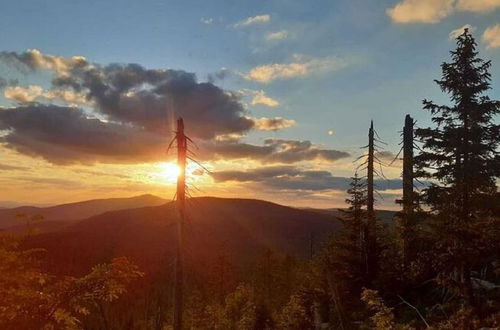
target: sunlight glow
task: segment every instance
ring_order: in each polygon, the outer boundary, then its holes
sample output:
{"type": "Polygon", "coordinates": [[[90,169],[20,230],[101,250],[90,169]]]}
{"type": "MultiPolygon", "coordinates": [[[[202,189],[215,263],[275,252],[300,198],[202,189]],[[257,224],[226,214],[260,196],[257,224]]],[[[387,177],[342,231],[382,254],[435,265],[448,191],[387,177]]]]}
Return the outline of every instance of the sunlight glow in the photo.
{"type": "Polygon", "coordinates": [[[175,183],[180,173],[180,169],[179,168],[176,164],[172,163],[163,163],[159,165],[160,169],[159,176],[166,181],[171,183],[175,183]]]}

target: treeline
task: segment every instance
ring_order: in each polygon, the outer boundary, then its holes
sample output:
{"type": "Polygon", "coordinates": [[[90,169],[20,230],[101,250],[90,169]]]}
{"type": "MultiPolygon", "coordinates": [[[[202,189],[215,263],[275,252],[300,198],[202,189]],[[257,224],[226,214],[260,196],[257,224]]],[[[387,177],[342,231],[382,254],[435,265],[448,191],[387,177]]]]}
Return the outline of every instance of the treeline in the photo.
{"type": "MultiPolygon", "coordinates": [[[[435,83],[450,96],[450,105],[439,105],[424,99],[423,106],[432,120],[432,127],[411,129],[415,136],[416,152],[405,149],[403,157],[413,156],[405,169],[405,178],[425,182],[424,188],[414,191],[408,180],[402,202],[404,207],[391,224],[383,224],[372,210],[375,188],[370,183],[374,159],[368,160],[367,168],[354,173],[346,202],[349,206],[342,214],[343,227],[307,261],[268,251],[249,264],[243,265],[221,254],[204,269],[186,266],[184,329],[283,329],[296,330],[319,329],[470,329],[500,328],[500,199],[497,190],[497,180],[500,173],[500,127],[494,122],[500,111],[500,102],[489,99],[486,93],[490,88],[490,62],[479,59],[474,39],[467,30],[457,38],[457,48],[451,52],[451,62],[442,64],[442,78],[435,83]]],[[[144,274],[124,258],[115,259],[111,263],[96,266],[88,275],[81,277],[56,277],[45,273],[39,263],[38,250],[22,250],[19,241],[4,237],[0,245],[0,329],[172,329],[172,262],[161,260],[163,272],[144,274]]]]}

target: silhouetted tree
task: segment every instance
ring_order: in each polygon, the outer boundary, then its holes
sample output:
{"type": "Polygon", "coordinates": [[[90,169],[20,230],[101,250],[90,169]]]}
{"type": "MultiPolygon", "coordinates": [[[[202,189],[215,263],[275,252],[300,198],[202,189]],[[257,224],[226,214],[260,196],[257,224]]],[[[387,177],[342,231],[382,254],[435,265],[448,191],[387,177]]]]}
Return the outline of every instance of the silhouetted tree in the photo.
{"type": "Polygon", "coordinates": [[[340,211],[345,215],[342,219],[344,227],[344,233],[339,243],[346,252],[345,261],[349,263],[356,268],[355,273],[359,280],[364,278],[366,280],[368,268],[368,258],[367,243],[365,239],[366,227],[368,226],[367,219],[367,211],[364,209],[367,201],[367,188],[365,180],[361,179],[356,172],[350,183],[350,187],[347,191],[349,197],[344,201],[349,205],[348,209],[340,211]]]}
{"type": "MultiPolygon", "coordinates": [[[[434,248],[436,267],[439,271],[440,279],[465,297],[471,305],[476,305],[471,277],[472,269],[483,262],[485,257],[492,257],[484,243],[484,229],[477,225],[491,216],[485,201],[495,199],[496,185],[495,178],[500,172],[500,161],[498,150],[500,135],[500,126],[494,123],[494,116],[500,112],[500,102],[491,100],[484,93],[490,89],[490,75],[488,71],[492,63],[478,58],[475,40],[467,29],[457,39],[457,49],[451,52],[451,62],[442,64],[442,80],[435,80],[443,92],[450,95],[451,105],[439,105],[427,100],[423,100],[424,108],[432,114],[433,127],[416,129],[416,135],[423,144],[422,151],[415,159],[416,174],[433,182],[424,192],[423,196],[436,218],[435,226],[433,232],[436,236],[434,248]]],[[[486,227],[490,222],[483,222],[486,227]]]]}

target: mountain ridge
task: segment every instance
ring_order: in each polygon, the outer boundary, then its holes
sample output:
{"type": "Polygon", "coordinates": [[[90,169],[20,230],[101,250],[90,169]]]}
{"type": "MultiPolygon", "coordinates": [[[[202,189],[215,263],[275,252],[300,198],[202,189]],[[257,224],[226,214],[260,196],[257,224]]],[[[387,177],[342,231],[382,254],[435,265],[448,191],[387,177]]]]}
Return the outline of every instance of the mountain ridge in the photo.
{"type": "Polygon", "coordinates": [[[23,206],[12,208],[6,208],[0,209],[0,229],[6,229],[10,227],[20,227],[24,225],[20,223],[20,219],[18,218],[18,214],[23,214],[27,216],[32,216],[39,215],[43,217],[42,225],[46,225],[51,222],[58,222],[62,224],[66,222],[72,222],[80,220],[109,211],[127,209],[145,206],[155,206],[165,204],[167,200],[157,196],[149,194],[144,194],[136,196],[119,198],[94,199],[51,206],[47,207],[23,206]]]}
{"type": "MultiPolygon", "coordinates": [[[[193,267],[205,267],[222,254],[239,263],[254,258],[268,250],[299,257],[307,257],[310,252],[310,239],[314,236],[316,248],[341,227],[340,221],[334,216],[281,205],[267,201],[236,198],[198,197],[187,199],[188,216],[185,225],[185,240],[187,257],[193,267]]],[[[82,274],[95,264],[106,262],[114,257],[126,256],[139,265],[143,269],[153,272],[160,271],[162,260],[173,258],[175,247],[175,227],[177,212],[174,201],[158,206],[152,206],[108,212],[90,217],[53,232],[39,234],[30,239],[27,246],[46,249],[47,266],[51,271],[74,274],[82,274]]]]}

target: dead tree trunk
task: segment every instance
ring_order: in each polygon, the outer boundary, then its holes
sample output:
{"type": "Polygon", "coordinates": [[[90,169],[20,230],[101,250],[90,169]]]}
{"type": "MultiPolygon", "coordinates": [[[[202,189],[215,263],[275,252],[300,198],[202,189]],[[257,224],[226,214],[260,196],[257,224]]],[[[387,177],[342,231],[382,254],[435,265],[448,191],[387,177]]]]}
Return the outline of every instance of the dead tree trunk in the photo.
{"type": "Polygon", "coordinates": [[[370,285],[375,276],[377,260],[376,259],[377,254],[375,240],[376,240],[375,233],[376,228],[374,209],[374,165],[375,157],[374,153],[375,149],[375,139],[374,134],[373,121],[371,121],[368,137],[369,137],[367,167],[367,222],[365,225],[365,233],[366,269],[366,284],[370,285]]]}
{"type": "Polygon", "coordinates": [[[367,173],[367,210],[368,220],[370,223],[374,221],[374,161],[374,136],[373,121],[371,121],[369,132],[368,156],[367,173]]]}
{"type": "Polygon", "coordinates": [[[179,215],[177,219],[177,242],[175,266],[175,277],[174,300],[174,330],[182,330],[183,302],[183,286],[184,282],[183,275],[183,229],[185,218],[185,198],[186,194],[185,187],[185,173],[187,149],[187,139],[184,133],[184,126],[183,119],[179,118],[177,122],[176,140],[177,144],[177,161],[179,169],[179,173],[177,181],[177,197],[176,202],[179,215]]]}
{"type": "Polygon", "coordinates": [[[405,124],[403,131],[403,208],[402,221],[403,261],[403,265],[406,267],[411,260],[412,243],[414,228],[414,199],[413,182],[414,178],[413,169],[413,129],[414,123],[412,118],[408,115],[406,115],[405,124]]]}

